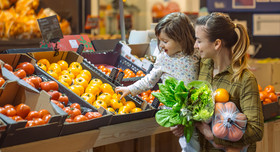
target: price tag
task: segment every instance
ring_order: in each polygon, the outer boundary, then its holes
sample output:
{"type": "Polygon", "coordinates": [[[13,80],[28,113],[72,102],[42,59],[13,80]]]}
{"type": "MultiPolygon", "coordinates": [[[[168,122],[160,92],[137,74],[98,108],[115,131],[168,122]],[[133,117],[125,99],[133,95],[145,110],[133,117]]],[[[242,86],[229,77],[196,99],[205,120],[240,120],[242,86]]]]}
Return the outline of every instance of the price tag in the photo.
{"type": "Polygon", "coordinates": [[[99,18],[97,16],[93,16],[89,15],[88,14],[85,26],[85,29],[88,30],[97,28],[99,25],[99,18]]]}
{"type": "Polygon", "coordinates": [[[78,48],[79,45],[78,44],[76,40],[69,40],[69,42],[72,48],[78,48]]]}
{"type": "Polygon", "coordinates": [[[45,43],[51,42],[55,42],[54,43],[60,40],[63,36],[62,31],[60,27],[59,22],[56,15],[52,16],[46,17],[45,18],[37,19],[37,21],[39,25],[41,33],[42,36],[45,43]]]}
{"type": "Polygon", "coordinates": [[[150,67],[153,63],[146,59],[143,59],[142,62],[142,67],[145,71],[149,70],[150,67]]]}

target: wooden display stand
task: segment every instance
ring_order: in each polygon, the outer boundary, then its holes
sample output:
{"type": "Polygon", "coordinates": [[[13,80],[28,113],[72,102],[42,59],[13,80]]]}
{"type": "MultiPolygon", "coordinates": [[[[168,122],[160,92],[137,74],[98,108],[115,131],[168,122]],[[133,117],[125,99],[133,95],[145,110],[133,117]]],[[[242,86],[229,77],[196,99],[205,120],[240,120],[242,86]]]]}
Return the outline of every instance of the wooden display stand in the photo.
{"type": "MultiPolygon", "coordinates": [[[[12,152],[16,151],[25,152],[32,152],[36,151],[45,152],[53,151],[66,152],[74,152],[86,150],[90,149],[94,152],[132,152],[130,151],[139,152],[158,152],[181,151],[178,140],[178,138],[173,135],[168,128],[160,127],[156,122],[154,118],[150,118],[146,119],[140,120],[130,122],[107,126],[94,130],[49,139],[25,144],[8,147],[0,149],[1,152],[12,152]]],[[[275,121],[267,122],[264,126],[264,133],[263,140],[257,143],[257,152],[276,152],[280,151],[280,145],[276,143],[280,140],[280,119],[275,121]]]]}

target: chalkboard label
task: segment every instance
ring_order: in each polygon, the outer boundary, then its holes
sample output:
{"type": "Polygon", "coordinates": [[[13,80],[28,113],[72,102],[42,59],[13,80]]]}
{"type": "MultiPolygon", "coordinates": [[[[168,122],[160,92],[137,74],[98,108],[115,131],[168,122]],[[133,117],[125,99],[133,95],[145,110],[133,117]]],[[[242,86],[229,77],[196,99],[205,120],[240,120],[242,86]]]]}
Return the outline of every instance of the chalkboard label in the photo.
{"type": "Polygon", "coordinates": [[[39,25],[41,33],[42,36],[45,43],[51,42],[55,43],[60,40],[59,39],[63,38],[63,36],[62,31],[60,27],[59,22],[56,15],[52,16],[46,17],[45,18],[37,19],[37,21],[39,25]]]}

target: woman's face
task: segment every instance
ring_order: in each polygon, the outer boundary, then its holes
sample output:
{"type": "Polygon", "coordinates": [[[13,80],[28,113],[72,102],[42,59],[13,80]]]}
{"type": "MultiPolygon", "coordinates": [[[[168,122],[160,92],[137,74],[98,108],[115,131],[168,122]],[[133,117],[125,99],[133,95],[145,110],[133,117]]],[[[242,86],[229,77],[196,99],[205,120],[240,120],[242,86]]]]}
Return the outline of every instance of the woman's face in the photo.
{"type": "Polygon", "coordinates": [[[215,54],[216,54],[215,47],[215,43],[208,40],[207,33],[205,31],[205,26],[201,25],[199,25],[195,27],[195,32],[196,40],[194,46],[194,48],[198,50],[200,52],[201,58],[214,58],[215,54]]]}
{"type": "Polygon", "coordinates": [[[162,31],[159,36],[158,38],[160,42],[159,41],[159,46],[162,50],[163,51],[169,56],[170,56],[182,51],[182,48],[178,42],[174,41],[174,40],[169,38],[166,33],[162,31]]]}

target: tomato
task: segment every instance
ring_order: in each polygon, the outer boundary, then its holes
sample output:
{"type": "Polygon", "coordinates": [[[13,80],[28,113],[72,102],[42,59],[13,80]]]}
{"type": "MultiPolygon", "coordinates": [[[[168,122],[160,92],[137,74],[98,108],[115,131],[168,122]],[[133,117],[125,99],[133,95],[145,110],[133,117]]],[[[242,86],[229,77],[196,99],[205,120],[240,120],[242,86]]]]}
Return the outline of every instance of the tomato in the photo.
{"type": "Polygon", "coordinates": [[[58,74],[60,74],[62,70],[61,69],[60,65],[56,63],[53,63],[49,66],[48,71],[50,71],[51,70],[58,74]]]}
{"type": "Polygon", "coordinates": [[[29,78],[25,79],[23,79],[23,80],[33,87],[35,88],[35,85],[31,82],[29,78]]]}
{"type": "Polygon", "coordinates": [[[29,81],[33,83],[36,89],[39,89],[40,85],[40,84],[42,81],[42,79],[38,76],[30,76],[29,79],[29,81]]]}
{"type": "Polygon", "coordinates": [[[19,116],[21,117],[24,118],[28,115],[31,110],[29,106],[23,103],[20,104],[15,107],[18,117],[19,116]]]}
{"type": "Polygon", "coordinates": [[[64,108],[64,105],[60,102],[56,100],[52,100],[50,101],[56,104],[56,105],[62,109],[64,108]]]}
{"type": "Polygon", "coordinates": [[[35,117],[34,122],[36,126],[45,124],[45,121],[43,119],[39,118],[36,118],[35,117]]]}
{"type": "Polygon", "coordinates": [[[18,115],[12,117],[12,119],[16,121],[16,122],[25,120],[20,116],[16,116],[18,115]]]}
{"type": "Polygon", "coordinates": [[[56,63],[59,64],[61,68],[61,70],[67,70],[68,68],[68,63],[65,61],[63,60],[61,60],[56,63]]]}
{"type": "Polygon", "coordinates": [[[60,93],[56,90],[52,91],[54,90],[51,90],[47,92],[51,97],[51,99],[56,100],[58,100],[60,96],[60,93]]]}
{"type": "Polygon", "coordinates": [[[103,83],[100,87],[101,91],[104,93],[108,93],[112,95],[115,93],[111,85],[107,83],[103,83]]]}
{"type": "Polygon", "coordinates": [[[20,79],[24,79],[22,78],[26,77],[26,72],[22,69],[16,69],[14,73],[14,75],[20,78],[20,79]]]}
{"type": "Polygon", "coordinates": [[[4,108],[7,109],[12,108],[16,108],[14,106],[10,104],[8,104],[4,105],[4,108]]]}
{"type": "Polygon", "coordinates": [[[9,64],[8,63],[4,63],[4,66],[7,70],[12,71],[13,71],[13,67],[9,64]]]}
{"type": "Polygon", "coordinates": [[[81,110],[77,109],[78,108],[73,108],[72,112],[73,112],[71,116],[73,118],[73,120],[76,116],[81,115],[81,110]]]}
{"type": "Polygon", "coordinates": [[[29,127],[36,126],[35,122],[32,120],[28,120],[25,127],[29,127]]]}
{"type": "Polygon", "coordinates": [[[100,65],[96,68],[101,69],[106,67],[104,65],[100,65]]]}
{"type": "Polygon", "coordinates": [[[37,63],[37,64],[39,67],[40,68],[45,71],[47,71],[47,69],[46,65],[45,65],[41,63],[37,63]]]}
{"type": "Polygon", "coordinates": [[[55,81],[49,81],[45,82],[41,82],[40,84],[40,88],[43,90],[47,91],[47,92],[51,90],[58,90],[59,86],[58,85],[55,81]]]}
{"type": "Polygon", "coordinates": [[[58,73],[57,73],[53,70],[48,70],[47,73],[51,76],[57,80],[59,79],[58,73]]]}
{"type": "Polygon", "coordinates": [[[82,100],[83,99],[92,105],[95,100],[95,96],[91,93],[83,93],[85,94],[81,95],[82,100]]]}
{"type": "Polygon", "coordinates": [[[26,73],[28,75],[32,75],[34,73],[35,69],[34,67],[31,63],[27,62],[23,62],[21,63],[18,65],[17,65],[16,69],[23,69],[26,73]]]}
{"type": "Polygon", "coordinates": [[[128,107],[129,111],[130,111],[135,108],[136,108],[136,104],[132,101],[127,101],[124,105],[128,107]]]}
{"type": "Polygon", "coordinates": [[[72,72],[67,70],[63,70],[61,73],[61,75],[67,75],[72,79],[76,78],[75,77],[75,76],[72,72]]]}
{"type": "Polygon", "coordinates": [[[64,75],[60,75],[58,78],[59,81],[64,81],[69,85],[73,84],[72,83],[72,79],[69,75],[65,74],[64,75]]]}
{"type": "Polygon", "coordinates": [[[70,68],[74,68],[79,69],[80,72],[82,69],[82,67],[80,63],[76,62],[72,62],[69,66],[70,68]]]}
{"type": "Polygon", "coordinates": [[[102,117],[102,116],[103,115],[98,112],[88,112],[84,115],[89,119],[93,119],[97,118],[102,117]]]}
{"type": "Polygon", "coordinates": [[[144,72],[140,70],[136,72],[136,75],[140,75],[145,73],[144,72]]]}
{"type": "Polygon", "coordinates": [[[73,120],[73,122],[80,122],[88,120],[89,119],[85,116],[83,115],[80,115],[76,116],[73,120]]]}
{"type": "Polygon", "coordinates": [[[30,112],[29,112],[25,119],[28,120],[32,120],[36,118],[40,118],[40,113],[37,111],[32,111],[30,112]]]}
{"type": "Polygon", "coordinates": [[[111,99],[110,102],[111,102],[110,105],[112,108],[116,110],[117,109],[118,109],[123,106],[123,104],[120,100],[116,99],[111,99]]]}
{"type": "Polygon", "coordinates": [[[135,109],[134,107],[131,111],[131,113],[134,113],[142,111],[142,109],[137,107],[135,109]]]}
{"type": "Polygon", "coordinates": [[[73,85],[71,86],[70,86],[67,88],[79,96],[81,95],[81,94],[80,90],[73,85]]]}
{"type": "Polygon", "coordinates": [[[79,77],[75,79],[74,80],[74,84],[76,85],[77,84],[81,85],[85,88],[87,88],[88,84],[88,81],[83,77],[79,77]]]}
{"type": "Polygon", "coordinates": [[[65,105],[67,105],[69,100],[67,95],[63,94],[59,96],[58,101],[59,101],[65,105]]]}
{"type": "Polygon", "coordinates": [[[46,123],[48,123],[51,117],[51,115],[49,114],[45,115],[42,117],[42,120],[46,123]]]}
{"type": "Polygon", "coordinates": [[[79,84],[74,84],[76,85],[72,85],[80,91],[80,95],[84,93],[85,90],[83,86],[79,84]]]}
{"type": "Polygon", "coordinates": [[[106,109],[107,107],[107,105],[105,101],[101,100],[96,100],[95,102],[94,100],[93,106],[97,108],[98,110],[101,106],[106,109]]]}
{"type": "Polygon", "coordinates": [[[94,95],[98,95],[99,94],[101,90],[100,90],[99,86],[95,85],[90,85],[86,88],[85,92],[88,93],[90,93],[94,95]]]}
{"type": "Polygon", "coordinates": [[[45,109],[40,109],[42,110],[39,110],[40,117],[42,118],[46,115],[50,115],[50,112],[49,111],[45,109]]]}
{"type": "Polygon", "coordinates": [[[97,100],[102,100],[103,101],[108,105],[110,105],[110,100],[112,99],[112,95],[108,93],[103,93],[97,97],[97,100]]]}
{"type": "Polygon", "coordinates": [[[91,80],[92,75],[91,75],[90,71],[83,69],[85,70],[81,70],[79,74],[84,74],[88,75],[88,76],[91,80]]]}
{"type": "Polygon", "coordinates": [[[67,70],[73,74],[75,78],[80,72],[81,71],[77,68],[69,67],[67,70]]]}
{"type": "Polygon", "coordinates": [[[107,110],[113,114],[115,114],[116,113],[114,109],[110,107],[109,107],[105,110],[107,110]]]}
{"type": "Polygon", "coordinates": [[[7,113],[6,115],[9,117],[12,117],[16,115],[17,113],[15,109],[16,108],[8,108],[6,109],[7,113]]]}
{"type": "Polygon", "coordinates": [[[130,111],[129,107],[125,106],[123,106],[119,108],[118,114],[128,114],[130,111]]]}
{"type": "Polygon", "coordinates": [[[64,111],[68,114],[68,116],[72,117],[73,115],[73,110],[69,107],[64,107],[63,110],[64,111]]]}
{"type": "Polygon", "coordinates": [[[73,119],[72,118],[68,118],[64,120],[67,122],[70,123],[74,122],[73,121],[73,119]]]}
{"type": "Polygon", "coordinates": [[[103,83],[100,79],[96,78],[95,78],[91,80],[90,83],[91,84],[98,84],[99,86],[103,84],[103,83]]]}
{"type": "Polygon", "coordinates": [[[47,69],[50,65],[50,62],[46,59],[40,59],[37,63],[38,66],[40,63],[46,66],[47,69]]]}
{"type": "Polygon", "coordinates": [[[76,79],[80,77],[84,78],[87,82],[87,83],[90,82],[91,78],[91,76],[90,78],[87,74],[83,73],[81,73],[77,75],[76,78],[76,79]]]}
{"type": "Polygon", "coordinates": [[[277,100],[277,95],[276,97],[275,93],[268,93],[268,96],[267,96],[272,102],[276,102],[277,100]]]}
{"type": "Polygon", "coordinates": [[[70,108],[76,108],[80,110],[81,110],[81,106],[77,103],[72,103],[70,106],[70,108]]]}
{"type": "Polygon", "coordinates": [[[2,115],[7,115],[7,111],[4,107],[0,107],[0,113],[4,114],[2,115]]]}
{"type": "Polygon", "coordinates": [[[0,77],[0,87],[2,87],[4,85],[5,81],[6,80],[2,77],[0,77]]]}

